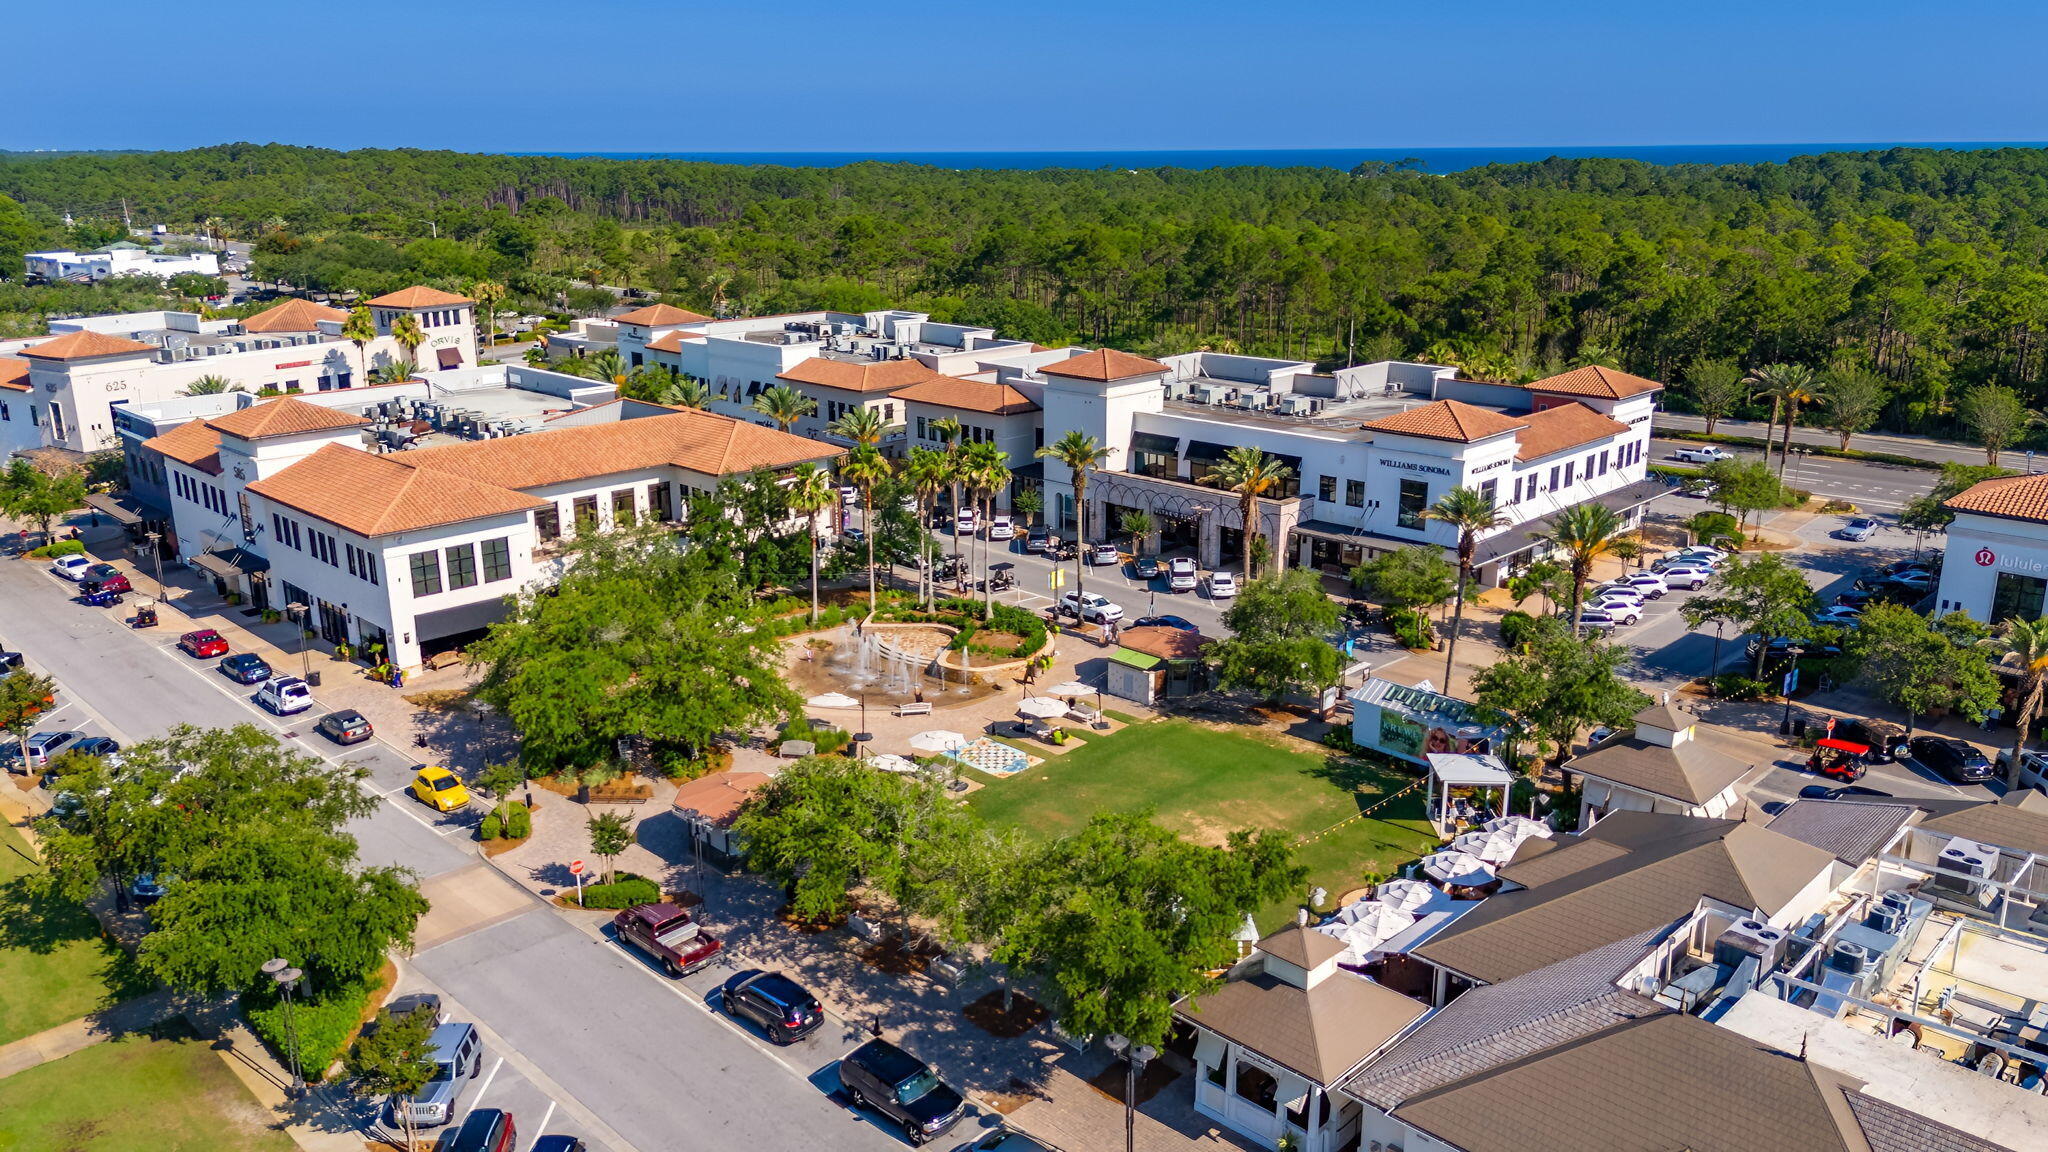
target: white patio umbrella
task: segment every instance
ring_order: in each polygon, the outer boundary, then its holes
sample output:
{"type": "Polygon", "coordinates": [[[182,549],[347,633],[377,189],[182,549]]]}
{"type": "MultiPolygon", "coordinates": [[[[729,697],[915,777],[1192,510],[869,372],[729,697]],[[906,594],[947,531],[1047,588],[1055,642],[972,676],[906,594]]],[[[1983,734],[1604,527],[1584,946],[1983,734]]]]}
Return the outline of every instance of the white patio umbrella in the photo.
{"type": "Polygon", "coordinates": [[[1427,883],[1409,879],[1399,879],[1380,884],[1375,895],[1377,900],[1389,907],[1411,913],[1429,904],[1438,898],[1439,893],[1427,883]]]}
{"type": "Polygon", "coordinates": [[[1451,842],[1451,848],[1455,851],[1467,853],[1486,863],[1495,865],[1503,864],[1512,859],[1521,840],[1512,833],[1505,831],[1493,832],[1477,831],[1462,834],[1451,842]]]}
{"type": "Polygon", "coordinates": [[[893,754],[882,754],[867,759],[866,763],[871,767],[885,771],[902,774],[911,774],[919,771],[919,765],[907,758],[893,754]]]}
{"type": "MultiPolygon", "coordinates": [[[[1376,900],[1355,902],[1338,913],[1338,921],[1348,925],[1354,937],[1364,937],[1375,943],[1388,939],[1413,925],[1416,918],[1411,914],[1376,900]]],[[[1361,953],[1370,949],[1360,949],[1361,953]]]]}
{"type": "Polygon", "coordinates": [[[1048,696],[1065,698],[1086,696],[1098,694],[1099,690],[1095,687],[1079,681],[1069,681],[1044,690],[1044,694],[1048,696]]]}
{"type": "Polygon", "coordinates": [[[1520,841],[1533,837],[1550,838],[1553,834],[1551,828],[1546,823],[1518,815],[1500,816],[1488,822],[1482,827],[1489,832],[1510,832],[1520,841]]]}
{"type": "Polygon", "coordinates": [[[967,738],[958,732],[946,730],[930,730],[913,735],[908,742],[909,746],[913,751],[929,754],[938,754],[957,750],[967,745],[967,738]]]}
{"type": "Polygon", "coordinates": [[[1483,861],[1465,852],[1452,850],[1437,853],[1421,860],[1424,872],[1441,883],[1456,886],[1472,886],[1487,883],[1495,877],[1483,861]]]}
{"type": "Polygon", "coordinates": [[[1017,704],[1017,711],[1022,715],[1038,719],[1044,719],[1063,716],[1069,711],[1069,705],[1063,700],[1042,696],[1025,697],[1017,704]]]}
{"type": "Polygon", "coordinates": [[[833,692],[811,697],[806,702],[808,706],[829,709],[838,709],[855,708],[859,706],[859,701],[842,693],[833,692]]]}

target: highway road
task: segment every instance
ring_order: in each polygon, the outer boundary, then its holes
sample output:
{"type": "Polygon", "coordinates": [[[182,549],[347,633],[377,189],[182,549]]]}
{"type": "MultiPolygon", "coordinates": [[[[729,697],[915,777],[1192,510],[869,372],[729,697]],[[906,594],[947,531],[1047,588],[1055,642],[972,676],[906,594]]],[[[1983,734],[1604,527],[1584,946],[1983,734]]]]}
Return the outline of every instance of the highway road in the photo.
{"type": "Polygon", "coordinates": [[[116,610],[88,609],[68,600],[73,589],[32,562],[0,562],[0,636],[60,684],[67,727],[76,717],[128,744],[182,723],[215,726],[255,723],[298,751],[369,772],[365,785],[382,798],[374,814],[351,825],[367,863],[399,863],[414,869],[430,892],[443,885],[510,911],[447,939],[425,941],[408,966],[486,1029],[486,1074],[461,1097],[464,1108],[483,1104],[513,1109],[525,1137],[557,1132],[585,1138],[593,1151],[835,1148],[861,1151],[904,1147],[902,1139],[833,1101],[836,1060],[855,1038],[830,1028],[787,1050],[773,1050],[704,1002],[723,969],[701,972],[686,986],[673,983],[602,934],[572,923],[480,862],[469,834],[474,813],[438,817],[407,799],[403,791],[416,764],[404,750],[376,741],[341,750],[311,732],[314,713],[276,719],[248,702],[247,691],[176,650],[174,634],[130,631],[116,610]]]}
{"type": "MultiPolygon", "coordinates": [[[[1981,465],[1988,461],[1984,449],[1975,445],[1926,437],[1874,432],[1857,434],[1851,438],[1850,447],[1857,450],[1888,453],[1924,460],[1936,465],[1947,462],[1981,465]]],[[[1653,428],[1695,432],[1705,431],[1705,419],[1696,415],[1659,411],[1654,416],[1653,428]]],[[[1801,427],[1793,430],[1792,446],[1840,447],[1840,435],[1825,430],[1801,427]]],[[[1715,433],[1762,439],[1767,429],[1763,422],[1723,419],[1716,422],[1715,433]]],[[[2048,461],[2036,465],[2032,452],[2006,451],[1998,459],[2002,467],[2021,472],[2041,471],[2048,461]]],[[[1772,437],[1774,444],[1782,441],[1783,429],[1779,428],[1772,437]]]]}
{"type": "MultiPolygon", "coordinates": [[[[1802,453],[1796,447],[1792,458],[1785,467],[1784,478],[1790,485],[1829,499],[1846,500],[1883,518],[1895,516],[1907,501],[1928,494],[1939,476],[1935,471],[1896,465],[1848,460],[1802,453]]],[[[1696,443],[1664,439],[1651,440],[1652,463],[1684,465],[1672,455],[1682,448],[1699,447],[1696,443]]],[[[1760,449],[1728,448],[1739,460],[1754,461],[1764,457],[1760,449]]],[[[1675,505],[1667,503],[1659,507],[1667,510],[1675,505]]]]}

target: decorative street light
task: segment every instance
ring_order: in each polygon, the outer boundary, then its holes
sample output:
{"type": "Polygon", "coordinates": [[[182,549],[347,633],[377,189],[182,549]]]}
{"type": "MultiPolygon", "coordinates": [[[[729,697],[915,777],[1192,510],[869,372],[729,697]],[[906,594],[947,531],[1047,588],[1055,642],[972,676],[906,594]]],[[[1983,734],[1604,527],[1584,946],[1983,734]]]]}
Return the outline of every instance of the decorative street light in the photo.
{"type": "Polygon", "coordinates": [[[162,538],[160,533],[150,532],[145,535],[145,540],[149,546],[153,558],[156,578],[159,587],[158,592],[158,600],[165,603],[168,599],[167,589],[164,583],[162,572],[162,554],[159,542],[162,538]]]}
{"type": "Polygon", "coordinates": [[[292,1076],[290,1095],[295,1098],[302,1094],[306,1088],[299,1062],[299,1050],[292,1010],[292,993],[305,974],[300,970],[292,966],[283,958],[275,958],[261,965],[261,970],[273,979],[279,989],[284,1008],[288,1057],[292,1076]]]}
{"type": "Polygon", "coordinates": [[[287,615],[294,621],[299,640],[302,659],[302,679],[308,679],[310,670],[307,634],[310,612],[308,606],[299,602],[291,602],[286,609],[287,615]]]}
{"type": "Polygon", "coordinates": [[[1157,1050],[1148,1045],[1132,1046],[1130,1040],[1121,1034],[1112,1034],[1105,1038],[1105,1043],[1114,1055],[1126,1059],[1127,1069],[1125,1096],[1125,1152],[1135,1152],[1134,1124],[1135,1120],[1135,1095],[1138,1079],[1144,1066],[1158,1055],[1157,1050]]]}
{"type": "Polygon", "coordinates": [[[1792,692],[1797,685],[1798,669],[1798,661],[1804,654],[1804,649],[1796,644],[1789,647],[1787,651],[1787,669],[1781,681],[1781,690],[1784,697],[1784,708],[1780,729],[1780,736],[1789,736],[1792,731],[1792,692]]]}

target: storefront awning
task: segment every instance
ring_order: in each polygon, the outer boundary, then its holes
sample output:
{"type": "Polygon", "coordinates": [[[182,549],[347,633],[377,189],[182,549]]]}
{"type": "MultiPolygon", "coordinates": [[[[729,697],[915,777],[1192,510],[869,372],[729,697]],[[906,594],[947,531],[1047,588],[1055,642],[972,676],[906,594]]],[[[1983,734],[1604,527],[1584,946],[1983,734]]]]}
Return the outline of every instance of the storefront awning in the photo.
{"type": "Polygon", "coordinates": [[[147,505],[130,494],[121,492],[92,493],[84,499],[88,507],[111,518],[122,527],[137,527],[147,519],[165,519],[168,514],[166,510],[147,505]]]}
{"type": "Polygon", "coordinates": [[[1162,658],[1119,647],[1111,658],[1114,662],[1140,669],[1152,669],[1163,663],[1162,658]]]}
{"type": "Polygon", "coordinates": [[[461,349],[453,348],[442,348],[436,350],[439,368],[444,369],[458,368],[462,366],[461,349]]]}
{"type": "Polygon", "coordinates": [[[232,579],[242,575],[253,575],[266,572],[270,566],[267,559],[241,548],[233,548],[218,552],[203,553],[193,558],[194,566],[221,578],[232,579]]]}

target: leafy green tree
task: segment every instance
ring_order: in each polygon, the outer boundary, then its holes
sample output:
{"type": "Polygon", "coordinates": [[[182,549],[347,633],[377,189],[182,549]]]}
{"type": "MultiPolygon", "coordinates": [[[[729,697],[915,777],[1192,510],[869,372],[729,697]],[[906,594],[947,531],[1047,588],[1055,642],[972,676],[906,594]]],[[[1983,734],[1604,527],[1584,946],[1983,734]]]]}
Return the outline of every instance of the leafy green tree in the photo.
{"type": "Polygon", "coordinates": [[[735,835],[746,845],[749,864],[788,891],[792,914],[807,920],[837,919],[851,909],[851,891],[867,882],[887,889],[899,886],[894,871],[901,865],[903,834],[914,823],[917,807],[914,784],[902,777],[876,771],[838,756],[805,757],[782,771],[753,795],[734,823],[735,835]]]}
{"type": "Polygon", "coordinates": [[[1255,543],[1263,534],[1260,526],[1259,501],[1277,492],[1294,473],[1292,468],[1256,447],[1238,446],[1229,449],[1207,480],[1234,493],[1238,496],[1243,549],[1242,572],[1247,582],[1258,575],[1253,563],[1255,543]]]}
{"type": "Polygon", "coordinates": [[[1876,602],[1859,617],[1859,626],[1849,635],[1847,646],[1882,699],[1905,712],[1909,733],[1917,716],[1941,708],[1980,720],[1999,698],[2001,686],[1986,654],[1972,642],[1959,644],[1957,637],[1963,623],[1949,618],[1934,622],[1904,606],[1876,602]]]}
{"type": "Polygon", "coordinates": [[[1231,833],[1222,847],[1199,847],[1158,826],[1146,813],[1097,814],[1081,832],[1047,843],[1020,868],[994,959],[1037,978],[1061,1027],[1075,1035],[1123,1034],[1135,1044],[1161,1045],[1173,1024],[1172,1004],[1215,986],[1208,972],[1227,967],[1237,957],[1232,935],[1249,913],[1296,890],[1306,874],[1282,836],[1270,831],[1231,833]]]}
{"type": "Polygon", "coordinates": [[[1447,523],[1457,531],[1458,576],[1454,601],[1454,611],[1447,648],[1444,683],[1450,685],[1466,592],[1472,572],[1477,543],[1482,535],[1507,526],[1511,522],[1500,513],[1492,498],[1473,488],[1461,486],[1452,489],[1424,512],[1424,518],[1447,523]]]}
{"type": "Polygon", "coordinates": [[[2032,724],[2040,716],[2044,694],[2044,686],[2048,686],[2048,619],[2029,620],[2015,616],[2002,622],[1994,635],[1979,642],[1990,649],[1997,663],[2014,671],[2020,679],[2014,741],[2011,750],[2006,783],[2009,791],[2021,789],[2021,759],[2032,724]]]}
{"type": "Polygon", "coordinates": [[[1982,481],[2013,474],[1997,465],[1965,465],[1951,462],[1942,464],[1940,476],[1928,494],[1908,500],[1897,517],[1901,529],[1923,534],[1944,531],[1953,520],[1955,514],[1944,506],[1948,501],[1982,481]]]}
{"type": "Polygon", "coordinates": [[[1716,485],[1711,500],[1725,512],[1737,515],[1739,527],[1746,527],[1751,516],[1763,511],[1783,507],[1792,502],[1791,495],[1777,475],[1762,461],[1719,460],[1702,469],[1702,476],[1716,485]]]}
{"type": "Polygon", "coordinates": [[[1820,382],[1819,407],[1828,428],[1840,437],[1840,449],[1848,450],[1853,435],[1868,430],[1883,410],[1888,390],[1883,378],[1866,370],[1853,367],[1841,367],[1824,372],[1820,382]]]}
{"type": "MultiPolygon", "coordinates": [[[[1035,450],[1037,457],[1056,460],[1069,470],[1075,503],[1077,542],[1087,541],[1087,516],[1086,487],[1089,474],[1107,462],[1110,451],[1095,438],[1077,430],[1068,430],[1058,441],[1035,450]]],[[[1078,596],[1084,589],[1081,550],[1077,549],[1075,555],[1075,591],[1078,596]]]]}
{"type": "Polygon", "coordinates": [[[46,229],[25,211],[19,201],[0,195],[0,267],[8,270],[11,276],[22,270],[25,254],[44,242],[46,229]]]}
{"type": "Polygon", "coordinates": [[[1695,362],[1688,372],[1682,392],[1705,421],[1705,432],[1713,434],[1718,421],[1732,414],[1747,397],[1748,392],[1741,368],[1734,361],[1706,359],[1695,362]]]}
{"type": "Polygon", "coordinates": [[[1650,696],[1630,686],[1621,676],[1629,657],[1623,648],[1577,637],[1553,616],[1536,619],[1529,643],[1479,672],[1472,678],[1477,703],[1513,718],[1520,727],[1549,747],[1553,759],[1561,764],[1569,755],[1579,733],[1592,725],[1621,727],[1650,702],[1650,696]]]}
{"type": "Polygon", "coordinates": [[[516,762],[506,762],[484,766],[475,776],[472,784],[494,798],[493,811],[497,813],[502,821],[506,815],[514,791],[528,780],[525,769],[516,762]]]}
{"type": "Polygon", "coordinates": [[[16,457],[0,477],[0,510],[12,516],[33,521],[42,537],[48,540],[54,519],[82,505],[86,494],[83,476],[68,472],[54,477],[25,459],[16,457]]]}
{"type": "MultiPolygon", "coordinates": [[[[419,1011],[396,1015],[386,1010],[356,1039],[343,1064],[356,1092],[365,1096],[395,1099],[410,1097],[422,1090],[436,1075],[437,1067],[430,1046],[434,1024],[431,1012],[419,1011]]],[[[417,1145],[417,1127],[410,1108],[395,1108],[408,1152],[417,1145]]]]}
{"type": "Polygon", "coordinates": [[[1711,546],[1727,546],[1738,549],[1743,540],[1740,523],[1734,515],[1718,511],[1702,511],[1688,518],[1683,525],[1695,543],[1711,546]]]}
{"type": "Polygon", "coordinates": [[[1689,627],[1697,628],[1714,620],[1728,621],[1761,637],[1753,675],[1762,680],[1769,638],[1787,635],[1797,636],[1810,627],[1809,617],[1814,605],[1814,594],[1802,572],[1773,553],[1734,556],[1716,574],[1707,594],[1690,599],[1680,610],[1689,627]]]}
{"type": "Polygon", "coordinates": [[[1508,579],[1506,586],[1517,607],[1531,596],[1541,594],[1549,601],[1548,610],[1554,610],[1555,606],[1569,598],[1568,571],[1553,561],[1541,560],[1528,564],[1508,579]]]}
{"type": "Polygon", "coordinates": [[[1593,564],[1602,557],[1613,554],[1624,529],[1620,515],[1602,504],[1585,503],[1566,508],[1554,517],[1551,527],[1541,535],[1556,550],[1563,553],[1570,577],[1571,598],[1568,610],[1572,635],[1578,634],[1580,609],[1593,564]]]}
{"type": "Polygon", "coordinates": [[[1444,558],[1442,549],[1431,545],[1412,545],[1378,555],[1353,569],[1349,579],[1366,595],[1391,609],[1424,609],[1438,605],[1450,598],[1456,588],[1456,569],[1444,558]]]}
{"type": "Polygon", "coordinates": [[[2039,418],[2013,389],[1999,385],[1983,385],[1965,392],[1957,404],[1958,415],[1974,439],[1986,449],[1987,464],[1995,466],[1999,463],[1999,453],[2039,418]]]}
{"type": "Polygon", "coordinates": [[[604,884],[612,883],[615,875],[614,861],[634,843],[633,831],[623,816],[614,812],[602,812],[587,818],[586,829],[591,851],[603,862],[604,884]]]}
{"type": "Polygon", "coordinates": [[[1212,645],[1207,656],[1217,673],[1218,686],[1227,691],[1246,689],[1259,691],[1275,704],[1290,687],[1313,693],[1337,682],[1340,671],[1339,655],[1326,639],[1338,628],[1338,606],[1323,592],[1320,576],[1310,570],[1298,569],[1250,581],[1224,615],[1224,622],[1233,635],[1212,645]]]}
{"type": "Polygon", "coordinates": [[[16,751],[25,769],[28,763],[26,743],[43,713],[47,711],[56,692],[56,681],[51,677],[21,669],[0,681],[0,730],[14,737],[17,745],[16,751]]]}

